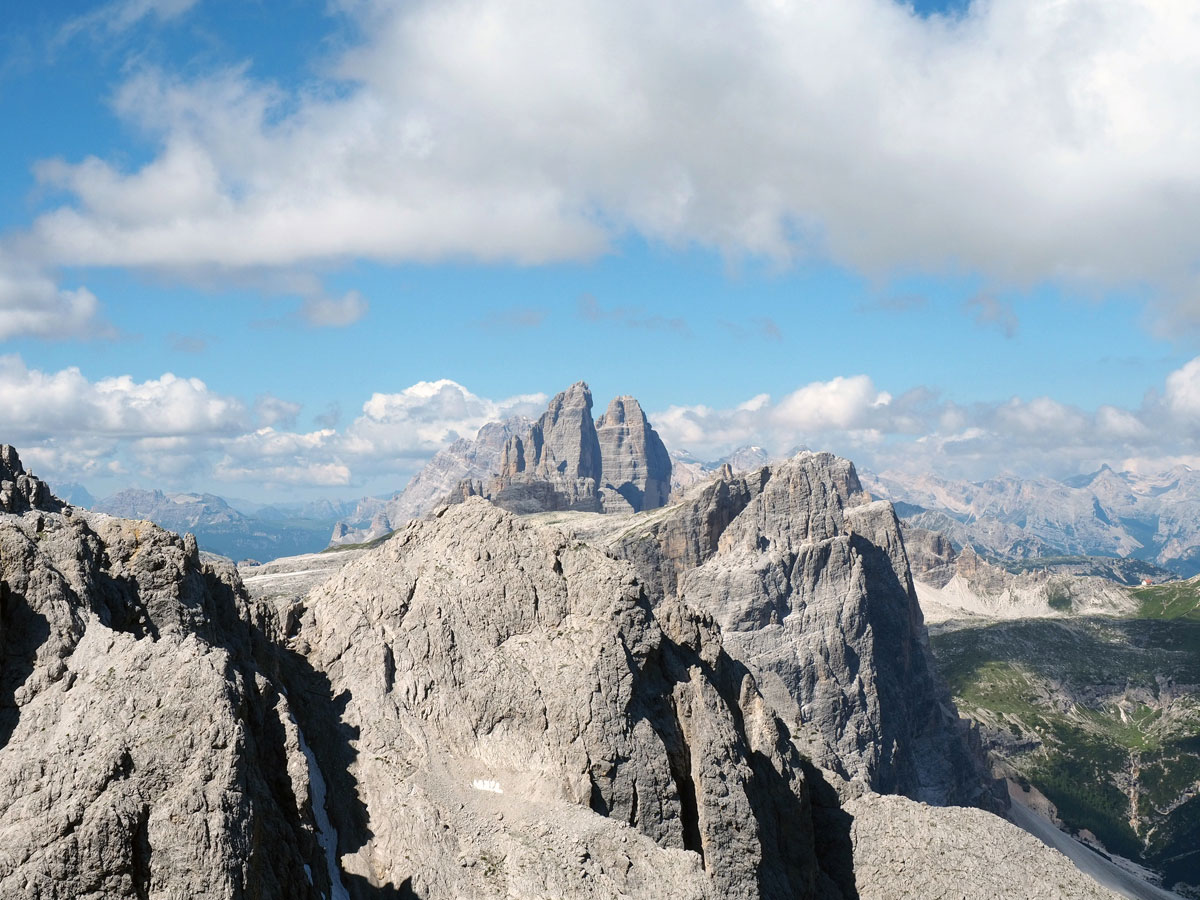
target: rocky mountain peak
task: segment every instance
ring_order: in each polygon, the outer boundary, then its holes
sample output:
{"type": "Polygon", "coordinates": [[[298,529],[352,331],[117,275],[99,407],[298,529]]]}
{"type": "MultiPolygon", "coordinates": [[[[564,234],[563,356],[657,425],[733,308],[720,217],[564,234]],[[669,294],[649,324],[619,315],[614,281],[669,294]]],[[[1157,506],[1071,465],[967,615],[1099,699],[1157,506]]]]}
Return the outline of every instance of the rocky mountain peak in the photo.
{"type": "Polygon", "coordinates": [[[600,449],[591,415],[592,399],[590,388],[581,380],[557,395],[550,402],[546,411],[531,427],[524,439],[515,435],[508,440],[503,451],[501,475],[516,475],[528,472],[536,475],[600,479],[601,463],[600,449]]]}
{"type": "Polygon", "coordinates": [[[543,415],[522,435],[512,435],[506,442],[499,458],[499,474],[488,483],[453,490],[454,497],[481,495],[505,509],[520,513],[560,510],[604,512],[636,512],[665,505],[671,491],[671,457],[636,399],[627,395],[614,398],[604,415],[592,421],[592,392],[582,380],[554,397],[543,415]]]}
{"type": "Polygon", "coordinates": [[[26,473],[16,449],[10,445],[4,443],[0,448],[0,511],[19,514],[33,510],[56,512],[63,510],[64,503],[53,495],[48,485],[30,473],[26,473]]]}
{"type": "Polygon", "coordinates": [[[605,414],[595,421],[602,462],[602,479],[606,492],[604,500],[605,509],[609,510],[626,504],[633,511],[656,508],[666,503],[671,489],[671,460],[667,449],[649,422],[638,401],[630,396],[620,396],[611,401],[605,414]]]}
{"type": "MultiPolygon", "coordinates": [[[[624,553],[475,499],[443,509],[371,550],[328,555],[350,559],[307,594],[246,593],[282,583],[273,576],[247,578],[157,525],[84,512],[0,515],[0,873],[0,897],[315,900],[677,897],[683,900],[866,900],[904,896],[1012,897],[1113,900],[1071,873],[1067,862],[1003,821],[978,811],[938,809],[866,792],[875,785],[927,798],[926,781],[888,778],[888,760],[914,755],[937,767],[942,716],[910,633],[907,570],[889,506],[854,496],[847,463],[812,456],[701,486],[687,503],[641,521],[671,525],[672,532],[628,529],[629,519],[563,516],[642,537],[624,553]],[[681,567],[685,589],[666,597],[645,576],[650,549],[681,567]],[[794,552],[721,539],[744,529],[779,536],[789,520],[794,552]],[[844,806],[835,776],[817,769],[814,760],[868,778],[844,806]],[[844,527],[828,538],[815,526],[832,504],[844,527]],[[685,572],[676,538],[696,537],[694,565],[685,572]]],[[[3,448],[4,485],[30,484],[10,448],[3,448]]]]}

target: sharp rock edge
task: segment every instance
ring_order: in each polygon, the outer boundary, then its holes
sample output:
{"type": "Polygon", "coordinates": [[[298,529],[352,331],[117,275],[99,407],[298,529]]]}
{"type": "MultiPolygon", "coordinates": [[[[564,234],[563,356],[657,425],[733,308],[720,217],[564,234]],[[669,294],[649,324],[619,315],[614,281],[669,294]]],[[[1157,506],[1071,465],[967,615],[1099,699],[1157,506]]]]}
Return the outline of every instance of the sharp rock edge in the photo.
{"type": "Polygon", "coordinates": [[[923,747],[940,752],[945,720],[931,713],[903,548],[889,506],[864,502],[849,463],[821,455],[702,486],[682,505],[628,518],[604,517],[606,532],[594,534],[516,517],[477,498],[442,510],[356,558],[306,595],[252,600],[231,568],[201,560],[194,543],[145,523],[79,513],[25,483],[5,454],[4,497],[23,497],[0,516],[0,898],[289,898],[506,897],[730,897],[873,898],[938,895],[1084,898],[1107,897],[1059,856],[991,814],[926,806],[869,790],[967,792],[975,774],[926,773],[909,758],[923,747]],[[914,723],[905,731],[888,708],[905,689],[914,723]],[[787,668],[779,658],[788,649],[828,668],[787,668]]]}

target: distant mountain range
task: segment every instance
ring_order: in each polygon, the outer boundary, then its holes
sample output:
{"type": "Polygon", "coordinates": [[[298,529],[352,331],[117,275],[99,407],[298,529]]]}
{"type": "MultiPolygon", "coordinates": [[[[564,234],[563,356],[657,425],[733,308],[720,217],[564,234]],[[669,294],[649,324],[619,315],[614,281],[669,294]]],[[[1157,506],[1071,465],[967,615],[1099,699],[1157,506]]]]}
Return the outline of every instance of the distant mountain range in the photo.
{"type": "Polygon", "coordinates": [[[1129,557],[1150,562],[1187,577],[1200,573],[1200,474],[1184,465],[1156,475],[1118,472],[1106,465],[1094,472],[1062,481],[1000,477],[981,482],[956,481],[932,475],[862,474],[862,485],[875,496],[893,501],[900,516],[910,524],[945,534],[959,547],[969,546],[980,554],[1009,558],[1073,555],[1129,557]]]}
{"type": "Polygon", "coordinates": [[[193,533],[202,549],[235,559],[269,559],[318,551],[326,547],[333,522],[353,509],[353,504],[326,501],[282,506],[264,506],[247,513],[238,510],[222,497],[205,493],[166,493],[156,490],[128,489],[96,501],[81,485],[63,485],[63,495],[71,504],[122,518],[151,521],[172,531],[193,533]]]}
{"type": "MultiPolygon", "coordinates": [[[[1200,473],[1182,465],[1156,475],[1116,471],[1106,465],[1094,472],[1060,481],[1003,476],[976,483],[930,475],[861,472],[862,485],[875,497],[892,501],[899,516],[909,525],[945,534],[956,548],[969,547],[986,558],[1021,559],[1063,556],[1106,556],[1142,560],[1189,578],[1200,573],[1200,473]]],[[[80,484],[57,485],[58,494],[74,505],[128,518],[148,519],[171,530],[193,532],[204,549],[237,559],[269,559],[373,540],[430,511],[465,482],[486,483],[501,471],[503,450],[515,440],[528,439],[533,421],[522,416],[484,425],[473,439],[459,439],[438,453],[400,490],[389,497],[260,506],[200,493],[173,493],[131,489],[97,500],[80,484]]],[[[744,446],[717,460],[702,461],[683,449],[669,452],[671,498],[728,464],[734,472],[750,471],[770,462],[773,457],[760,446],[744,446]]]]}

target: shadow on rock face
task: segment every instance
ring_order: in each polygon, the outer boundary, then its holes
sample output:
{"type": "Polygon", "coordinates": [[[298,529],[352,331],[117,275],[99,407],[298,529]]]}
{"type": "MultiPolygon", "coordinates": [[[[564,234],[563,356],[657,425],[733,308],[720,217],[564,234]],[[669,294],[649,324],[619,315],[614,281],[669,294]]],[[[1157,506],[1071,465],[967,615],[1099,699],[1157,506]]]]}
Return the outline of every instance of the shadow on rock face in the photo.
{"type": "MultiPolygon", "coordinates": [[[[294,651],[276,646],[271,649],[283,683],[287,685],[291,709],[320,769],[327,786],[326,811],[338,837],[338,859],[363,848],[374,835],[369,826],[369,813],[359,794],[352,768],[357,752],[351,743],[360,736],[360,730],[344,722],[345,711],[351,699],[350,691],[343,691],[335,696],[328,676],[312,666],[304,656],[294,651]]],[[[372,886],[366,878],[342,871],[341,878],[352,900],[405,900],[416,897],[408,881],[399,885],[372,886]]]]}
{"type": "Polygon", "coordinates": [[[842,808],[836,791],[825,779],[821,771],[808,760],[802,760],[802,767],[810,792],[815,845],[821,869],[837,886],[847,900],[859,900],[854,871],[853,845],[851,835],[853,817],[842,808]]]}
{"type": "Polygon", "coordinates": [[[38,650],[51,634],[48,619],[30,607],[24,596],[11,591],[6,583],[0,581],[0,749],[6,745],[16,728],[20,717],[20,710],[14,697],[34,670],[38,650]]]}
{"type": "Polygon", "coordinates": [[[390,884],[382,886],[373,886],[363,876],[343,874],[343,880],[348,892],[353,900],[420,900],[411,886],[411,878],[405,880],[398,887],[390,884]]]}

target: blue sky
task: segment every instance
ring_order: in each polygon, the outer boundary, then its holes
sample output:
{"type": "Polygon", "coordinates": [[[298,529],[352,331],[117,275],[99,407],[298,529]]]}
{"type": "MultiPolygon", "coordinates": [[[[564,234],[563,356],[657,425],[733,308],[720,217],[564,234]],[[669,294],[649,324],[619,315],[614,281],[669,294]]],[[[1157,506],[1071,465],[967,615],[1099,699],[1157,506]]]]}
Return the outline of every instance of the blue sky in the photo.
{"type": "Polygon", "coordinates": [[[903,468],[981,478],[1007,471],[1059,477],[1106,463],[1145,470],[1196,462],[1200,395],[1196,297],[1200,242],[1200,129],[1195,124],[1198,14],[1186,3],[995,0],[985,5],[700,0],[647,12],[640,4],[462,2],[115,0],[13,5],[0,32],[0,274],[0,439],[15,443],[38,473],[103,493],[130,483],[266,499],[391,492],[439,447],[497,415],[538,412],[547,395],[582,377],[602,404],[618,392],[637,395],[670,446],[713,458],[742,444],[828,447],[874,469],[903,468]]]}

